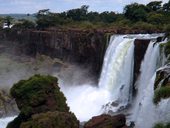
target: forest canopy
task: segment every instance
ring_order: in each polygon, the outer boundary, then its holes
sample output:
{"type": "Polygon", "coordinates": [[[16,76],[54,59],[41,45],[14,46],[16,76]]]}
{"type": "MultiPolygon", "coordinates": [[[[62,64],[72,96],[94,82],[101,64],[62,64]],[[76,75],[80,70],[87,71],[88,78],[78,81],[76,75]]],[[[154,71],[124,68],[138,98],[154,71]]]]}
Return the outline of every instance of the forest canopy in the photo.
{"type": "MultiPolygon", "coordinates": [[[[83,5],[79,8],[71,9],[67,11],[61,12],[60,13],[52,12],[48,9],[44,9],[40,10],[35,14],[36,20],[32,21],[27,21],[22,19],[15,23],[15,27],[44,29],[51,27],[60,27],[65,28],[69,27],[82,28],[111,28],[118,27],[129,28],[133,29],[138,28],[159,29],[160,30],[169,31],[170,29],[170,0],[166,3],[162,3],[162,1],[153,1],[145,5],[144,4],[134,3],[129,4],[124,7],[124,9],[123,13],[117,13],[113,11],[106,11],[99,13],[100,12],[89,11],[89,6],[87,5],[83,5]]],[[[2,19],[0,19],[0,23],[2,24],[2,19]]]]}

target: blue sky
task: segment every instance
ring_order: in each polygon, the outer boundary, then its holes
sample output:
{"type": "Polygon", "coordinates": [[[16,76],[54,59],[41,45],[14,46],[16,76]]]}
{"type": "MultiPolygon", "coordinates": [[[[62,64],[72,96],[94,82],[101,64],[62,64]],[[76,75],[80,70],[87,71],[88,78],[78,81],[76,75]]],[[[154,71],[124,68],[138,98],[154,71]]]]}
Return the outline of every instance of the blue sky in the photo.
{"type": "MultiPolygon", "coordinates": [[[[123,7],[126,5],[134,2],[141,3],[145,4],[156,0],[0,0],[0,14],[9,13],[34,13],[41,9],[49,9],[53,12],[59,12],[68,10],[73,8],[77,8],[81,6],[82,5],[88,5],[90,6],[89,11],[100,11],[98,12],[107,11],[123,12],[123,7]]],[[[167,2],[169,0],[162,0],[163,2],[167,2]]]]}

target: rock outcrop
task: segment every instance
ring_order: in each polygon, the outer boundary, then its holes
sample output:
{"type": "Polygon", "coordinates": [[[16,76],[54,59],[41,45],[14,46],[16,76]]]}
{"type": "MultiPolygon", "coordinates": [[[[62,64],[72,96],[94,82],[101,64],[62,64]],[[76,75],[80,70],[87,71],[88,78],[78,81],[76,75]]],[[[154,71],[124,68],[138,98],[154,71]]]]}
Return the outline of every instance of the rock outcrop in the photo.
{"type": "Polygon", "coordinates": [[[161,68],[157,71],[156,76],[154,87],[155,91],[154,94],[154,98],[153,100],[156,105],[160,100],[161,102],[161,99],[165,99],[170,98],[170,65],[167,65],[161,68]]]}
{"type": "Polygon", "coordinates": [[[68,30],[59,29],[55,30],[42,31],[32,30],[14,30],[2,32],[1,31],[0,44],[5,44],[9,46],[7,47],[11,47],[11,51],[12,51],[20,55],[21,54],[25,54],[31,56],[36,56],[37,53],[50,56],[50,57],[55,58],[53,57],[58,58],[65,62],[76,63],[86,65],[91,68],[93,72],[91,73],[99,73],[103,62],[103,58],[105,51],[106,45],[107,35],[105,32],[93,30],[78,30],[74,29],[68,30]]]}
{"type": "Polygon", "coordinates": [[[58,86],[57,79],[57,78],[50,76],[46,76],[36,75],[27,80],[22,80],[20,81],[12,87],[10,92],[13,97],[14,97],[18,107],[20,111],[20,114],[13,121],[8,124],[7,128],[31,128],[36,126],[36,128],[62,128],[60,127],[66,128],[70,128],[70,127],[74,128],[78,128],[79,126],[79,121],[78,121],[73,113],[69,112],[69,108],[66,103],[66,99],[58,86]]]}
{"type": "Polygon", "coordinates": [[[135,82],[137,78],[140,73],[140,69],[141,63],[144,58],[145,53],[150,42],[149,38],[148,40],[138,39],[136,39],[134,43],[135,47],[134,52],[134,82],[135,82]]]}
{"type": "Polygon", "coordinates": [[[165,66],[160,68],[156,73],[156,77],[154,85],[154,97],[153,101],[156,105],[157,104],[162,100],[160,99],[165,99],[170,98],[170,63],[169,65],[170,59],[170,40],[169,42],[161,44],[160,43],[160,48],[163,55],[164,53],[164,56],[162,58],[164,57],[165,58],[161,61],[165,61],[162,63],[166,64],[165,66]]]}
{"type": "Polygon", "coordinates": [[[94,117],[87,122],[84,126],[84,128],[126,128],[126,120],[125,115],[119,114],[121,115],[113,116],[112,116],[104,114],[99,116],[94,117]]]}
{"type": "MultiPolygon", "coordinates": [[[[116,30],[110,29],[92,29],[88,30],[76,29],[71,28],[73,29],[51,29],[42,31],[34,30],[15,30],[15,29],[0,31],[0,44],[4,43],[11,47],[13,47],[8,51],[14,51],[20,55],[20,54],[24,54],[32,56],[36,56],[37,53],[45,55],[47,55],[53,58],[53,57],[58,58],[65,62],[76,63],[90,67],[93,74],[94,73],[95,73],[99,75],[102,65],[105,52],[107,45],[108,40],[110,35],[115,34],[127,34],[133,33],[131,34],[140,33],[152,33],[147,31],[139,30],[125,30],[121,28],[116,30]]],[[[138,73],[138,72],[140,60],[142,60],[143,56],[148,44],[148,40],[136,40],[135,43],[137,56],[138,57],[134,57],[137,58],[136,62],[139,61],[138,63],[135,63],[135,80],[138,73]]],[[[158,41],[162,40],[162,36],[156,40],[158,41]]]]}
{"type": "Polygon", "coordinates": [[[3,90],[0,90],[0,117],[4,117],[14,115],[12,114],[17,114],[18,112],[18,111],[17,107],[13,98],[11,98],[7,92],[3,90]]]}

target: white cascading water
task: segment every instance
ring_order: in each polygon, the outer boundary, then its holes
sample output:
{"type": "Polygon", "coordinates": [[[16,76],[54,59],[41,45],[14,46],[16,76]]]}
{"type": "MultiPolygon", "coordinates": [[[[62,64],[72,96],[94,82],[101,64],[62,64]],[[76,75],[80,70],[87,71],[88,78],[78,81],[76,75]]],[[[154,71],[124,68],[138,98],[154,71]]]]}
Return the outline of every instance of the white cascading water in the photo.
{"type": "MultiPolygon", "coordinates": [[[[98,86],[88,83],[81,85],[64,85],[64,82],[60,81],[61,89],[64,93],[67,99],[67,102],[70,107],[71,111],[74,112],[77,117],[80,121],[86,121],[92,117],[100,114],[104,112],[108,112],[110,110],[115,112],[121,108],[127,106],[130,102],[131,104],[132,88],[134,60],[134,42],[135,38],[141,38],[148,39],[153,38],[154,41],[157,35],[125,35],[123,36],[119,35],[117,36],[112,36],[104,58],[104,62],[101,75],[100,77],[98,86]]],[[[141,70],[140,68],[141,73],[138,80],[136,84],[138,91],[136,98],[132,105],[134,106],[130,112],[132,114],[127,119],[136,123],[136,128],[152,128],[153,124],[157,121],[161,121],[168,120],[170,116],[165,112],[170,111],[170,100],[162,100],[157,107],[155,106],[152,101],[154,93],[154,89],[155,71],[156,71],[159,58],[159,44],[155,44],[155,42],[151,41],[148,47],[143,61],[141,65],[141,70]],[[167,115],[162,119],[163,113],[167,115]],[[160,116],[155,116],[155,114],[160,116]],[[158,119],[161,118],[162,120],[158,119]]],[[[5,118],[0,120],[0,126],[4,126],[1,128],[5,128],[7,123],[14,118],[5,118]]]]}
{"type": "Polygon", "coordinates": [[[6,128],[7,124],[15,118],[16,117],[6,117],[8,118],[3,118],[1,119],[0,117],[0,128],[6,128]]]}
{"type": "Polygon", "coordinates": [[[98,87],[90,85],[83,85],[66,87],[66,86],[61,87],[61,89],[64,93],[67,99],[67,102],[70,107],[71,111],[73,111],[77,117],[80,121],[86,121],[92,117],[100,114],[107,110],[104,106],[105,105],[112,102],[117,102],[118,106],[112,108],[108,108],[115,112],[118,109],[123,106],[125,106],[129,103],[131,93],[130,92],[130,86],[132,85],[133,68],[134,44],[134,37],[133,39],[127,38],[123,38],[126,36],[113,36],[109,44],[106,54],[104,58],[104,64],[102,69],[102,73],[99,82],[100,80],[99,85],[98,87]],[[132,74],[132,75],[126,75],[128,74],[132,74]]]}
{"type": "Polygon", "coordinates": [[[143,128],[143,127],[147,128],[151,128],[153,123],[152,117],[154,117],[154,106],[152,101],[154,90],[154,86],[153,88],[155,77],[155,75],[154,74],[157,68],[157,63],[159,55],[159,45],[155,44],[154,46],[154,42],[150,42],[150,43],[145,54],[144,59],[141,65],[141,70],[140,68],[141,73],[137,82],[136,85],[138,89],[136,100],[134,105],[134,109],[132,109],[133,116],[132,119],[135,123],[136,128],[143,128]],[[145,119],[145,121],[147,122],[143,123],[145,119]]]}
{"type": "MultiPolygon", "coordinates": [[[[111,42],[104,58],[104,64],[102,70],[102,71],[99,82],[99,88],[103,90],[108,90],[109,93],[110,91],[111,98],[111,102],[115,103],[119,106],[110,108],[111,106],[108,108],[110,111],[110,109],[114,112],[116,112],[120,107],[124,107],[128,104],[132,93],[130,93],[133,79],[133,70],[134,60],[133,62],[134,56],[134,37],[133,39],[125,38],[125,36],[118,36],[111,42]],[[131,74],[132,75],[127,75],[127,74],[131,74]]],[[[105,111],[107,111],[107,108],[106,109],[105,111]]]]}
{"type": "Polygon", "coordinates": [[[131,111],[132,115],[131,120],[135,122],[135,128],[151,128],[153,127],[155,123],[163,121],[164,123],[167,119],[166,118],[170,117],[170,113],[168,114],[167,112],[169,111],[168,106],[168,104],[169,100],[162,100],[156,107],[153,103],[154,89],[154,84],[156,75],[156,71],[161,62],[158,63],[159,59],[160,61],[159,50],[159,44],[154,44],[154,42],[150,42],[149,46],[148,47],[143,61],[141,65],[141,70],[140,68],[141,73],[137,82],[136,85],[138,87],[138,91],[137,96],[134,102],[134,106],[131,111]],[[158,116],[162,115],[161,116],[161,117],[158,116]]]}

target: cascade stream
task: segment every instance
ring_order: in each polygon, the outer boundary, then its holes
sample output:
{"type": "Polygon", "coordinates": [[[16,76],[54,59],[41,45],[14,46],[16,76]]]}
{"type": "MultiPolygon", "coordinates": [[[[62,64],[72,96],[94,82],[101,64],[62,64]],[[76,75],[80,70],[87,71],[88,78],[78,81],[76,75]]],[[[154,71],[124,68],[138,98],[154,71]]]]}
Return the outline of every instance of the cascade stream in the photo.
{"type": "MultiPolygon", "coordinates": [[[[152,102],[154,91],[154,87],[155,73],[162,63],[161,61],[160,63],[159,43],[156,43],[156,37],[164,35],[158,34],[139,34],[137,35],[113,35],[110,39],[110,41],[107,49],[105,55],[101,74],[99,79],[98,86],[91,83],[84,83],[83,85],[69,86],[65,86],[62,81],[63,80],[59,81],[62,90],[67,99],[67,102],[70,107],[70,109],[76,116],[81,122],[89,120],[92,117],[104,113],[112,113],[126,109],[130,104],[131,108],[127,109],[126,114],[128,113],[127,119],[127,123],[135,122],[135,128],[152,128],[153,124],[157,121],[163,121],[154,115],[161,115],[166,113],[166,111],[163,111],[163,108],[170,108],[169,100],[162,100],[157,108],[152,102]],[[141,64],[140,70],[140,74],[135,84],[137,91],[137,95],[133,98],[133,87],[134,65],[134,59],[135,39],[151,39],[141,64]]],[[[12,117],[8,118],[0,119],[0,127],[5,128],[8,122],[14,118],[12,117]]],[[[167,120],[170,114],[165,116],[167,120]]]]}

